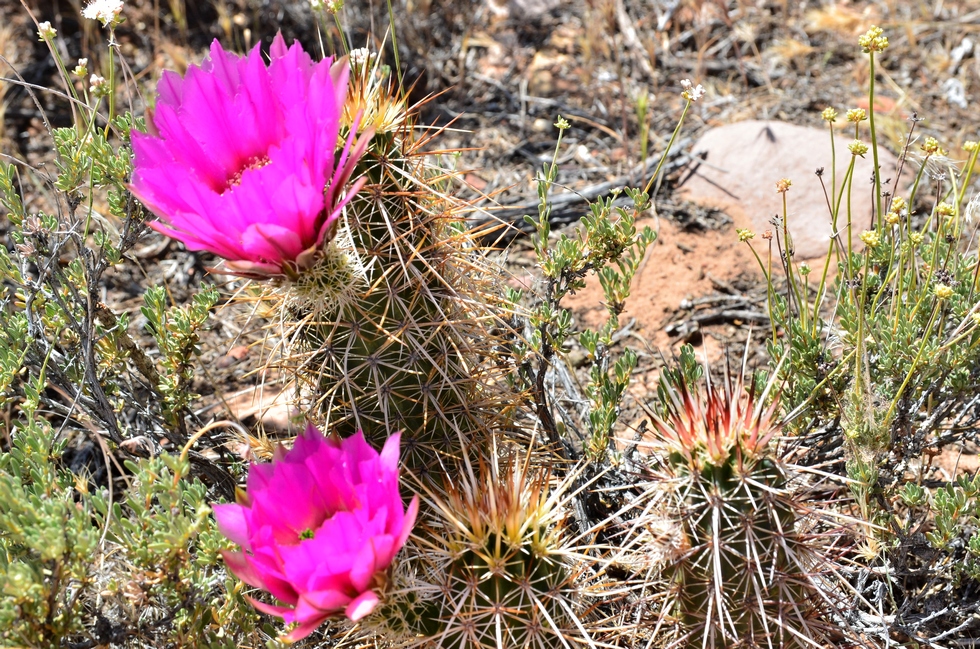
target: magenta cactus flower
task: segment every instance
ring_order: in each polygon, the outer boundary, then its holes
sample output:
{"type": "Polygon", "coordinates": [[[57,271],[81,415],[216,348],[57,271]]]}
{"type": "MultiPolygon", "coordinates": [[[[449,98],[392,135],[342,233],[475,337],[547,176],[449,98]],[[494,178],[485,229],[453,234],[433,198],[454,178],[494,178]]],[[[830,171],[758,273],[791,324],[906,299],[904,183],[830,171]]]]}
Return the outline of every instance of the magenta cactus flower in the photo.
{"type": "Polygon", "coordinates": [[[267,591],[288,606],[278,606],[252,600],[253,605],[261,611],[283,618],[287,623],[300,623],[284,638],[293,642],[307,636],[329,617],[344,615],[355,622],[371,612],[380,600],[378,590],[385,582],[385,572],[411,532],[418,510],[418,496],[414,497],[406,510],[399,494],[398,469],[400,434],[391,435],[380,454],[369,445],[360,432],[346,439],[325,437],[318,429],[310,425],[288,452],[280,447],[271,463],[251,465],[247,481],[247,495],[244,503],[213,505],[219,530],[243,549],[239,552],[224,552],[224,559],[230,571],[248,584],[267,591]]]}
{"type": "Polygon", "coordinates": [[[356,120],[339,156],[337,150],[349,70],[346,59],[333,63],[331,58],[315,63],[297,42],[288,49],[280,33],[273,42],[267,67],[258,45],[245,57],[227,53],[216,40],[201,66],[191,66],[183,78],[168,70],[159,82],[156,108],[148,117],[148,134],[132,133],[135,162],[130,190],[161,220],[150,227],[183,242],[190,250],[206,250],[227,259],[226,272],[254,278],[294,274],[310,266],[342,209],[364,183],[363,177],[343,191],[372,134],[364,132],[355,144],[356,120]]]}

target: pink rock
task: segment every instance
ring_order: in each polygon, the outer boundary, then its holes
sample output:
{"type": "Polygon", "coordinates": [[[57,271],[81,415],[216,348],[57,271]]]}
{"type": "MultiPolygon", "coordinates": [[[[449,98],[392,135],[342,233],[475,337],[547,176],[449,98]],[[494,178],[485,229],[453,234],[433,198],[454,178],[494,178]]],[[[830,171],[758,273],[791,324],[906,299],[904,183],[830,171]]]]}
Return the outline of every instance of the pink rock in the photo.
{"type": "MultiPolygon", "coordinates": [[[[740,227],[748,227],[758,233],[773,228],[769,219],[783,212],[782,195],[776,192],[776,182],[785,177],[793,182],[788,192],[788,223],[797,261],[826,256],[832,225],[827,200],[819,178],[814,174],[817,168],[824,167],[823,180],[829,194],[831,190],[831,151],[829,130],[795,125],[783,122],[750,120],[714,128],[706,132],[691,150],[695,155],[706,153],[704,161],[682,187],[682,197],[727,212],[740,227]]],[[[856,158],[851,197],[853,238],[858,245],[857,235],[870,226],[872,215],[872,154],[870,150],[865,156],[856,158]]],[[[847,147],[852,141],[853,125],[839,122],[835,130],[837,192],[839,192],[852,157],[847,147]]],[[[879,162],[883,170],[884,191],[889,191],[895,182],[897,157],[879,146],[879,162]]],[[[839,215],[838,228],[846,238],[847,218],[846,196],[839,215]]],[[[867,122],[861,124],[862,140],[870,146],[867,122]]],[[[911,178],[911,170],[905,168],[903,178],[911,178]]]]}

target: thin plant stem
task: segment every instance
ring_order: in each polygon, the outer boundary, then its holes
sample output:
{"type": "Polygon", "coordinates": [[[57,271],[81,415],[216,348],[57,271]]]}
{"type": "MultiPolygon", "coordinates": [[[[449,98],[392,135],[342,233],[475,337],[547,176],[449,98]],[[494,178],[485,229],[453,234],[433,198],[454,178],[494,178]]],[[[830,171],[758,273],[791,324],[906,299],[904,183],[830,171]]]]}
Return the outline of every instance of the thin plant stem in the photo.
{"type": "Polygon", "coordinates": [[[818,316],[826,290],[826,286],[829,268],[832,260],[832,256],[834,248],[834,240],[831,239],[824,265],[814,304],[814,308],[812,328],[812,336],[816,335],[818,316]]]}
{"type": "Polygon", "coordinates": [[[842,187],[842,193],[846,192],[847,200],[846,211],[847,209],[847,245],[845,265],[848,272],[849,279],[853,282],[854,278],[852,263],[853,248],[852,235],[852,214],[851,199],[853,179],[853,172],[854,160],[852,156],[851,167],[844,187],[842,187]]]}
{"type": "Polygon", "coordinates": [[[888,287],[895,272],[893,268],[895,252],[897,245],[890,231],[888,240],[889,248],[889,258],[887,267],[889,270],[887,277],[882,283],[871,304],[871,312],[874,313],[876,306],[883,295],[886,288],[888,287]]]}
{"type": "Polygon", "coordinates": [[[942,301],[937,299],[936,304],[934,308],[928,324],[925,328],[919,348],[911,366],[908,371],[904,380],[892,400],[884,418],[883,422],[886,426],[891,420],[892,414],[905,389],[910,381],[921,358],[925,347],[930,337],[933,325],[937,316],[941,309],[942,301]]]}
{"type": "Polygon", "coordinates": [[[978,155],[980,152],[980,146],[976,146],[971,153],[964,176],[962,186],[957,198],[957,208],[961,205],[973,174],[978,155]]]}
{"type": "Polygon", "coordinates": [[[852,158],[842,183],[841,192],[836,197],[835,205],[833,210],[832,219],[833,232],[837,232],[837,227],[841,205],[845,192],[849,190],[855,164],[854,156],[852,158]]]}
{"type": "Polygon", "coordinates": [[[807,307],[802,298],[799,289],[796,284],[794,269],[792,263],[792,245],[788,231],[788,215],[787,192],[783,190],[782,195],[783,212],[782,218],[785,252],[785,266],[788,279],[793,295],[797,303],[798,311],[801,317],[801,324],[805,329],[807,321],[807,307]]]}
{"type": "MultiPolygon", "coordinates": [[[[891,306],[892,328],[892,337],[896,335],[899,323],[900,307],[902,303],[904,290],[906,282],[906,273],[905,264],[906,250],[900,249],[900,253],[897,274],[897,294],[892,300],[891,306]]],[[[915,250],[910,242],[907,252],[913,259],[913,267],[914,263],[915,250]]]]}
{"type": "Polygon", "coordinates": [[[831,190],[830,195],[832,196],[836,195],[836,150],[834,132],[834,125],[832,121],[829,124],[830,135],[831,153],[831,190]]]}
{"type": "Polygon", "coordinates": [[[649,193],[664,164],[675,141],[682,127],[691,104],[691,100],[687,100],[684,107],[682,114],[660,159],[656,168],[644,189],[644,193],[649,193]]]}
{"type": "Polygon", "coordinates": [[[876,127],[875,122],[875,60],[874,51],[870,51],[869,109],[869,124],[874,166],[876,225],[880,231],[883,217],[882,208],[881,172],[879,160],[876,127]]]}
{"type": "Polygon", "coordinates": [[[770,324],[771,324],[773,340],[775,343],[777,336],[775,320],[772,309],[774,292],[771,276],[771,269],[767,270],[766,266],[757,252],[750,242],[745,241],[760,267],[766,279],[767,287],[767,298],[770,324]]]}
{"type": "Polygon", "coordinates": [[[108,117],[105,132],[107,138],[115,115],[115,63],[114,50],[116,45],[114,29],[110,26],[109,37],[109,55],[108,86],[109,90],[108,97],[108,117]]]}
{"type": "Polygon", "coordinates": [[[859,299],[855,301],[858,320],[858,328],[855,342],[856,348],[855,389],[859,395],[861,392],[862,363],[865,359],[864,352],[864,346],[865,304],[867,296],[867,274],[869,266],[870,255],[870,251],[866,251],[864,257],[864,263],[862,275],[865,279],[862,283],[861,288],[858,294],[859,299]]]}
{"type": "Polygon", "coordinates": [[[400,66],[400,61],[394,19],[394,14],[391,0],[387,0],[387,6],[389,18],[389,22],[396,70],[399,86],[401,85],[403,81],[400,66]]]}
{"type": "Polygon", "coordinates": [[[346,37],[345,33],[343,29],[340,21],[339,12],[333,12],[334,19],[342,45],[344,49],[344,53],[349,56],[350,50],[346,37]]]}

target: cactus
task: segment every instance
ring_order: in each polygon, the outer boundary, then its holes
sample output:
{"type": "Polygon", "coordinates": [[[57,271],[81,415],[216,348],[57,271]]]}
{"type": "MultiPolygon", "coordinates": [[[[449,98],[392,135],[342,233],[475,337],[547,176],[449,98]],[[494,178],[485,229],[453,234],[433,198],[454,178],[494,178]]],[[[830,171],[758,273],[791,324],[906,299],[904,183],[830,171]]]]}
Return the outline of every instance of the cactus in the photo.
{"type": "Polygon", "coordinates": [[[830,600],[818,580],[829,563],[821,548],[820,537],[800,531],[806,495],[790,488],[795,469],[780,460],[774,440],[779,428],[776,398],[768,399],[771,383],[760,393],[754,381],[747,389],[741,376],[727,376],[720,387],[707,380],[703,388],[693,384],[701,373],[688,357],[689,365],[665,374],[659,389],[662,410],[651,414],[666,456],[659,484],[668,490],[668,508],[679,518],[680,528],[666,556],[666,576],[672,583],[672,603],[664,612],[679,623],[681,633],[676,645],[693,648],[716,647],[797,647],[817,645],[824,632],[815,618],[830,600]]]}
{"type": "Polygon", "coordinates": [[[490,330],[501,323],[488,306],[496,299],[496,275],[489,272],[475,234],[469,231],[459,214],[465,206],[445,193],[447,173],[429,167],[409,112],[374,57],[357,50],[352,55],[351,85],[345,113],[352,124],[360,115],[362,129],[373,128],[376,134],[356,173],[366,175],[369,182],[349,206],[336,238],[324,249],[315,268],[281,290],[284,354],[289,374],[304,380],[314,418],[327,420],[332,430],[346,436],[359,429],[377,445],[394,430],[402,430],[407,467],[422,475],[485,438],[492,422],[506,416],[514,397],[494,398],[488,387],[499,342],[490,330]]]}
{"type": "Polygon", "coordinates": [[[563,523],[568,480],[553,488],[550,475],[517,461],[500,464],[491,460],[445,484],[445,496],[429,495],[430,516],[410,542],[408,555],[396,566],[384,602],[372,616],[362,622],[364,632],[377,635],[396,647],[422,646],[467,649],[507,649],[513,647],[558,648],[588,643],[582,621],[577,617],[582,601],[573,556],[563,523]]]}

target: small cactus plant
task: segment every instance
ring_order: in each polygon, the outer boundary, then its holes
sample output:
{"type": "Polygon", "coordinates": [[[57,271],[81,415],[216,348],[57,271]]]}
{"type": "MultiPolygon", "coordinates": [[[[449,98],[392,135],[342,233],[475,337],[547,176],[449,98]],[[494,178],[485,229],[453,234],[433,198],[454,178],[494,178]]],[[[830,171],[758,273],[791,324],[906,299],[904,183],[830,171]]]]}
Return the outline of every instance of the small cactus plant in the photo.
{"type": "Polygon", "coordinates": [[[755,382],[745,387],[742,373],[717,385],[708,379],[699,387],[701,369],[695,365],[690,350],[686,350],[687,365],[676,371],[667,370],[659,388],[661,411],[650,412],[665,455],[660,483],[668,489],[668,504],[681,526],[666,554],[665,571],[673,586],[672,603],[664,613],[679,623],[680,633],[675,645],[693,648],[718,647],[790,647],[815,646],[823,632],[815,617],[828,597],[817,582],[825,563],[817,536],[800,531],[806,497],[790,487],[794,469],[780,460],[774,439],[781,426],[776,420],[777,402],[770,395],[771,382],[760,392],[755,382]]]}
{"type": "Polygon", "coordinates": [[[567,544],[562,486],[553,487],[550,475],[513,460],[503,464],[490,460],[445,486],[445,496],[429,496],[430,516],[407,546],[407,557],[397,564],[388,593],[376,613],[362,622],[365,632],[373,632],[398,647],[422,646],[467,649],[506,649],[516,647],[554,648],[588,644],[582,621],[577,616],[582,604],[574,567],[574,556],[567,544]]]}

